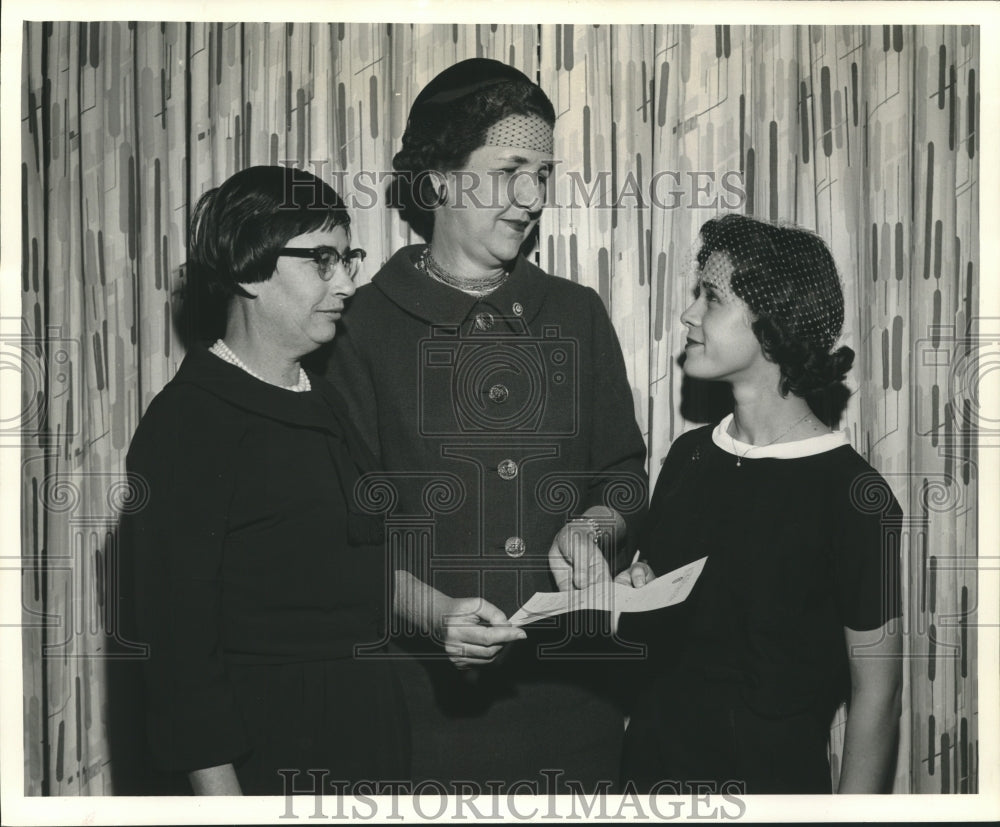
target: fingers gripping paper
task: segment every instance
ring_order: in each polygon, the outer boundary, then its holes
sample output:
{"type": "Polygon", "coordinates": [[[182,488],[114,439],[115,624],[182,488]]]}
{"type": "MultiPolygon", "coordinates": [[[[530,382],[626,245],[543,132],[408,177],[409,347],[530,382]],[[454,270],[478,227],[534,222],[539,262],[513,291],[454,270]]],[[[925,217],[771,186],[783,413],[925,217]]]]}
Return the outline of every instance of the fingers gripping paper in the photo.
{"type": "Polygon", "coordinates": [[[574,611],[585,610],[624,612],[643,612],[662,608],[682,602],[686,599],[703,569],[707,556],[666,574],[643,586],[638,588],[605,581],[582,590],[559,592],[537,592],[508,620],[513,626],[522,626],[546,618],[574,611]]]}

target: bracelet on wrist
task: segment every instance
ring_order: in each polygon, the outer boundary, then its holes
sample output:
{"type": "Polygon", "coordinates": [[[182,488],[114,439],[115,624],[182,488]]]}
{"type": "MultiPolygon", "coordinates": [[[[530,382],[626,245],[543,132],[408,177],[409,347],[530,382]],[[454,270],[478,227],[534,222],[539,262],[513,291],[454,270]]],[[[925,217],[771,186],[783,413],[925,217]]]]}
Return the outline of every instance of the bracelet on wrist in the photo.
{"type": "Polygon", "coordinates": [[[582,524],[587,526],[592,539],[600,546],[604,539],[608,536],[608,532],[603,528],[597,520],[591,517],[576,517],[569,520],[570,524],[582,524]]]}

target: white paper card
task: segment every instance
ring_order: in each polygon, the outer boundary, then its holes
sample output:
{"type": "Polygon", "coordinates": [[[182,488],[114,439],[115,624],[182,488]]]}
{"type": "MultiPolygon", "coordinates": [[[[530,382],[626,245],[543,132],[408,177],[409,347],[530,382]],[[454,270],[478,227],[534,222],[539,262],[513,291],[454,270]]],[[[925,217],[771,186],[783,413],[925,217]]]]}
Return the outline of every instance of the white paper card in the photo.
{"type": "Polygon", "coordinates": [[[519,626],[572,611],[585,610],[628,612],[643,612],[657,609],[683,602],[688,596],[703,568],[708,557],[704,557],[663,575],[640,588],[616,584],[608,581],[584,589],[564,592],[537,592],[508,620],[512,625],[519,626]]]}

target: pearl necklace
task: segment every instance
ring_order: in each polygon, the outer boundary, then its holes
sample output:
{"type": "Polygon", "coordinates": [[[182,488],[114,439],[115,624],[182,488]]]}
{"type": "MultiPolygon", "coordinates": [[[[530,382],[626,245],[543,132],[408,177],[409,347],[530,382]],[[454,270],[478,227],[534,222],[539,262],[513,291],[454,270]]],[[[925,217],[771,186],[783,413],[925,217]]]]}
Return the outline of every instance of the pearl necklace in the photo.
{"type": "Polygon", "coordinates": [[[789,433],[796,427],[811,416],[811,411],[795,422],[787,429],[773,439],[760,445],[751,445],[741,456],[738,452],[734,436],[729,433],[732,444],[734,453],[737,457],[736,467],[741,467],[742,459],[747,457],[750,452],[759,448],[770,446],[789,433]]]}
{"type": "Polygon", "coordinates": [[[509,278],[511,271],[506,269],[498,275],[485,279],[479,279],[456,275],[445,269],[433,258],[428,244],[415,262],[419,270],[438,281],[467,293],[473,293],[480,296],[486,295],[496,290],[509,278]]]}
{"type": "Polygon", "coordinates": [[[252,370],[235,355],[222,339],[218,339],[208,350],[228,363],[240,368],[248,374],[261,381],[289,391],[298,392],[311,391],[311,384],[307,374],[300,365],[299,370],[299,378],[297,384],[290,386],[280,385],[264,379],[252,370]]]}

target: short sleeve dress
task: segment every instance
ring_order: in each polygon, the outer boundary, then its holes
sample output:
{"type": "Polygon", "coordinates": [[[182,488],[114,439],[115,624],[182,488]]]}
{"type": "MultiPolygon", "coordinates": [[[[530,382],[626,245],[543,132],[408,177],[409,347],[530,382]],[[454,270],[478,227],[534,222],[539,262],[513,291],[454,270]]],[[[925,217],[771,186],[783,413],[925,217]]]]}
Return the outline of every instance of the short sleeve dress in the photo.
{"type": "Polygon", "coordinates": [[[326,783],[400,777],[408,763],[405,709],[393,665],[364,655],[360,646],[376,652],[384,634],[390,592],[379,525],[347,505],[357,478],[375,464],[348,420],[335,389],[319,376],[312,376],[312,391],[297,393],[266,384],[203,349],[190,351],[173,379],[149,405],[132,442],[126,463],[139,500],[121,522],[122,547],[134,572],[135,621],[138,637],[150,647],[145,666],[147,735],[152,763],[161,770],[182,772],[233,762],[244,794],[282,794],[290,790],[311,792],[315,782],[308,770],[326,771],[326,783]],[[300,771],[289,782],[278,770],[300,771]]]}
{"type": "Polygon", "coordinates": [[[623,615],[621,637],[646,643],[649,664],[633,709],[624,748],[623,778],[644,790],[696,782],[735,783],[746,793],[820,793],[832,791],[827,746],[832,715],[851,690],[844,629],[871,630],[900,615],[899,548],[902,513],[886,481],[837,434],[760,448],[734,442],[726,432],[731,415],[715,427],[708,426],[684,434],[675,441],[662,467],[639,543],[641,552],[658,575],[705,556],[708,560],[689,598],[683,604],[647,614],[623,615]]]}

